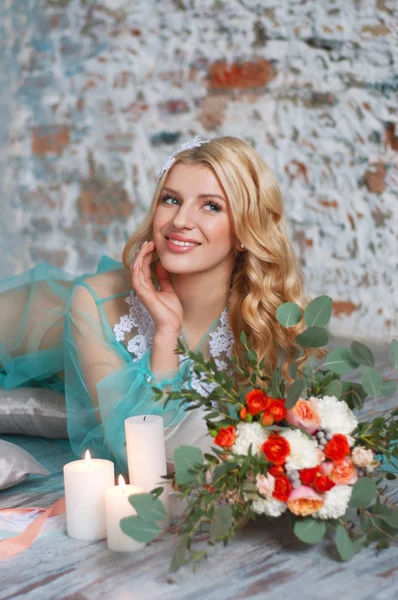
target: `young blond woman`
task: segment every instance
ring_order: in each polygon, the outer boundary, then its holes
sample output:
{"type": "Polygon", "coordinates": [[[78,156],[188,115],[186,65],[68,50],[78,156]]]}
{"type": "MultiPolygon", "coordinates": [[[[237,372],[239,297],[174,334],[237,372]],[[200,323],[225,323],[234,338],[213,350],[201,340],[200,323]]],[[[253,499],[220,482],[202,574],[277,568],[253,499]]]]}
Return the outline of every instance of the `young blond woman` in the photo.
{"type": "Polygon", "coordinates": [[[276,319],[276,309],[281,303],[291,301],[304,308],[309,301],[304,295],[303,278],[285,229],[283,200],[276,180],[257,152],[241,139],[224,137],[209,141],[196,138],[180,147],[162,168],[152,202],[145,220],[124,246],[123,265],[104,256],[95,274],[75,278],[61,270],[44,263],[25,273],[0,283],[0,386],[9,389],[33,384],[65,392],[68,417],[68,433],[74,451],[80,456],[89,447],[95,457],[111,457],[122,470],[126,470],[124,421],[128,416],[149,413],[163,415],[167,457],[171,458],[175,447],[185,442],[209,449],[211,442],[200,410],[185,411],[175,402],[164,409],[162,402],[156,401],[152,386],[175,391],[187,387],[207,396],[211,388],[193,370],[189,359],[174,352],[179,337],[193,351],[201,351],[206,359],[214,357],[218,369],[232,369],[232,355],[239,356],[240,334],[244,330],[260,359],[265,358],[264,370],[268,375],[281,359],[286,377],[289,359],[304,363],[309,354],[298,357],[295,338],[301,327],[282,328],[276,319]]]}

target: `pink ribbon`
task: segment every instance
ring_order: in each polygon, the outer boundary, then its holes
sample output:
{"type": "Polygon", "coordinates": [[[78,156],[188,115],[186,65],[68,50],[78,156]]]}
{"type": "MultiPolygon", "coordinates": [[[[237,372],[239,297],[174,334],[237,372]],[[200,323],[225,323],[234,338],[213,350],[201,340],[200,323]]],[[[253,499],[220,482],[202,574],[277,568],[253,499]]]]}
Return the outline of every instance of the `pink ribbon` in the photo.
{"type": "Polygon", "coordinates": [[[32,545],[48,517],[57,516],[63,514],[65,511],[65,498],[62,498],[47,508],[6,508],[0,509],[0,512],[25,513],[35,510],[38,510],[43,513],[35,519],[22,533],[12,538],[0,541],[0,560],[3,560],[21,552],[32,545]]]}

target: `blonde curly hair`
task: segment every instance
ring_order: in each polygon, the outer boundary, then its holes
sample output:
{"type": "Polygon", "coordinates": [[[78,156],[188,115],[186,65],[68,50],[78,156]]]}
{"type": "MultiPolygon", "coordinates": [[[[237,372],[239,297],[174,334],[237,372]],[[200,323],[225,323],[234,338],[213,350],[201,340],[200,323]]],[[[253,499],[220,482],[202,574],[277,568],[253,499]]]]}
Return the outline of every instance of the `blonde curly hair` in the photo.
{"type": "MultiPolygon", "coordinates": [[[[234,249],[236,260],[231,276],[228,316],[234,339],[232,354],[238,358],[244,359],[239,336],[243,330],[260,360],[265,359],[263,375],[269,376],[278,364],[278,357],[282,356],[282,373],[288,382],[292,381],[288,369],[289,363],[294,363],[300,369],[314,352],[318,356],[323,355],[323,350],[303,349],[295,342],[295,337],[306,328],[302,321],[296,326],[288,328],[282,327],[276,318],[276,311],[279,305],[286,302],[294,302],[303,310],[311,300],[305,295],[303,274],[297,262],[293,248],[287,234],[284,218],[284,205],[280,189],[272,172],[255,150],[245,142],[235,137],[227,136],[214,139],[198,147],[194,147],[176,154],[172,169],[177,163],[198,164],[210,168],[217,177],[229,201],[235,234],[246,249],[244,253],[234,249]]],[[[153,239],[153,221],[160,194],[170,169],[163,173],[156,188],[151,206],[143,223],[128,240],[123,251],[123,264],[128,267],[142,243],[153,239]]],[[[155,250],[150,267],[154,283],[158,284],[154,268],[159,256],[155,250]]],[[[251,374],[252,370],[247,364],[247,369],[251,374]]],[[[248,383],[247,378],[239,382],[248,383]]]]}

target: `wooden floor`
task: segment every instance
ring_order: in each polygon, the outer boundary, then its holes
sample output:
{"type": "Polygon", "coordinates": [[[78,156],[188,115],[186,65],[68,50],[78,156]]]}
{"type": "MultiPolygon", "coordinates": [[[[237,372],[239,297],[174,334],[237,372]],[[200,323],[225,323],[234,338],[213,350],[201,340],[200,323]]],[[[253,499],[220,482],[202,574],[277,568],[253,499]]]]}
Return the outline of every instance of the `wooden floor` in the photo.
{"type": "MultiPolygon", "coordinates": [[[[0,563],[0,600],[22,599],[37,600],[108,600],[156,599],[217,600],[261,599],[356,600],[398,600],[398,544],[394,543],[390,548],[377,554],[372,548],[366,549],[347,563],[340,561],[329,539],[315,546],[303,545],[278,522],[272,523],[257,522],[247,526],[227,548],[217,547],[208,561],[203,561],[194,574],[190,565],[176,574],[169,574],[168,569],[174,545],[174,536],[170,533],[149,544],[140,553],[122,554],[109,552],[105,540],[91,543],[72,540],[63,531],[37,539],[31,548],[20,554],[0,563]]],[[[31,477],[20,485],[0,493],[0,507],[48,506],[63,496],[62,465],[74,459],[67,441],[55,441],[33,438],[3,437],[7,440],[18,443],[31,453],[50,470],[51,474],[48,478],[31,477]]],[[[377,366],[385,373],[392,372],[386,350],[376,348],[377,366]]],[[[383,401],[382,407],[398,406],[396,396],[383,401]]],[[[398,486],[392,485],[392,495],[398,503],[398,486]]]]}

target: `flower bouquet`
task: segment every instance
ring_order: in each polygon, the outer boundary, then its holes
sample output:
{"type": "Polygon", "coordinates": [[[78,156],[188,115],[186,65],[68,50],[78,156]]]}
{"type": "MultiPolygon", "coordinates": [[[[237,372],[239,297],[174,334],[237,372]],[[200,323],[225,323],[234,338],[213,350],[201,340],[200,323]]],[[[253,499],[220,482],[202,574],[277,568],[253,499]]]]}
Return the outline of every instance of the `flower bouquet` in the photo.
{"type": "MultiPolygon", "coordinates": [[[[295,535],[308,544],[318,543],[331,529],[340,557],[345,561],[373,541],[380,550],[398,533],[398,509],[388,498],[388,481],[396,476],[383,468],[398,459],[398,410],[376,412],[375,403],[368,419],[360,422],[354,412],[361,409],[366,396],[392,395],[396,390],[396,382],[382,376],[374,367],[374,356],[365,344],[354,341],[349,348],[338,348],[328,354],[324,363],[316,366],[311,362],[301,370],[292,364],[292,383],[288,386],[278,366],[269,377],[263,375],[264,361],[258,362],[258,357],[242,331],[240,340],[244,350],[245,361],[233,357],[233,369],[252,383],[237,389],[229,371],[218,371],[213,358],[205,362],[202,354],[190,352],[179,339],[176,352],[186,354],[193,361],[195,370],[205,382],[217,384],[206,398],[195,391],[165,392],[154,387],[159,399],[167,402],[180,401],[187,411],[202,408],[209,432],[215,441],[210,454],[191,446],[180,446],[174,453],[175,473],[167,476],[186,504],[186,510],[175,527],[179,537],[171,565],[172,570],[177,570],[189,560],[197,561],[207,556],[208,548],[195,549],[196,533],[207,528],[209,545],[219,542],[227,543],[245,523],[263,516],[275,519],[285,514],[295,535]],[[357,368],[362,368],[361,383],[342,381],[342,376],[357,368]]],[[[301,348],[321,348],[328,343],[327,325],[332,311],[332,300],[326,295],[312,301],[303,312],[295,303],[285,303],[278,308],[276,317],[283,327],[292,327],[304,320],[306,329],[295,338],[301,348]]],[[[160,531],[156,523],[164,514],[159,497],[161,486],[145,496],[147,503],[137,517],[128,517],[121,522],[123,530],[139,541],[151,541],[160,531]]],[[[392,340],[388,350],[394,370],[398,370],[398,340],[392,340]]],[[[140,509],[143,503],[131,496],[131,503],[140,509]]]]}

